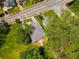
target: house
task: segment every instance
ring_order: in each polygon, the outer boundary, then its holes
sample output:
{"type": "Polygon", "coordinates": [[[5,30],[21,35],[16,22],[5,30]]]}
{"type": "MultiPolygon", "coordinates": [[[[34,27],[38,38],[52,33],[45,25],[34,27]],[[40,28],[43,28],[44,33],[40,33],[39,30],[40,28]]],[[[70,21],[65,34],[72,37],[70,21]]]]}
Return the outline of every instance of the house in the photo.
{"type": "Polygon", "coordinates": [[[32,36],[31,34],[32,42],[34,42],[38,41],[44,37],[44,31],[41,26],[37,23],[33,22],[32,25],[35,29],[33,31],[32,36]]]}
{"type": "Polygon", "coordinates": [[[17,5],[16,0],[5,0],[4,5],[9,8],[15,7],[17,5]]]}

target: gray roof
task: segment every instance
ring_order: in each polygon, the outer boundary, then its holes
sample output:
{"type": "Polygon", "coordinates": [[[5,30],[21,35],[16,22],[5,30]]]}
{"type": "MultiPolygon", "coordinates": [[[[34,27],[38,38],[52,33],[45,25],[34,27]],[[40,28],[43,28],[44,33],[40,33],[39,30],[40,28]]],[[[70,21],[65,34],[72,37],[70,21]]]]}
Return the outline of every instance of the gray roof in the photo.
{"type": "Polygon", "coordinates": [[[43,38],[44,34],[44,30],[42,28],[39,24],[34,22],[32,25],[33,27],[34,25],[35,29],[32,35],[31,34],[32,42],[33,42],[37,41],[43,38]]]}

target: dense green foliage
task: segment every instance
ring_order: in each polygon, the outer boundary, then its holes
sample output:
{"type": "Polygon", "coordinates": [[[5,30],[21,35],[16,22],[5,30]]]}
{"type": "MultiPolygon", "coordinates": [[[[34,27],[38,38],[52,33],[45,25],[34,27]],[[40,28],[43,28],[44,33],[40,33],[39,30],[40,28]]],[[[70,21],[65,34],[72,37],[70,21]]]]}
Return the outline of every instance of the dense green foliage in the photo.
{"type": "MultiPolygon", "coordinates": [[[[32,30],[33,29],[29,29],[32,27],[26,24],[24,24],[25,28],[25,29],[22,28],[18,29],[16,33],[17,33],[17,38],[16,36],[17,43],[25,43],[26,44],[31,43],[32,40],[31,39],[30,34],[32,30]]],[[[16,23],[20,25],[18,26],[22,26],[22,21],[21,23],[20,19],[16,19],[16,23]]]]}
{"type": "Polygon", "coordinates": [[[9,32],[10,31],[9,24],[8,23],[4,21],[0,21],[0,48],[5,42],[6,36],[9,32]]]}
{"type": "Polygon", "coordinates": [[[8,23],[4,21],[1,21],[0,24],[0,35],[3,35],[4,33],[4,35],[8,34],[9,30],[10,31],[8,23]]]}
{"type": "Polygon", "coordinates": [[[75,14],[79,16],[79,0],[75,0],[75,2],[69,7],[75,14]]]}
{"type": "Polygon", "coordinates": [[[26,44],[31,43],[32,40],[31,39],[30,35],[26,30],[22,29],[20,29],[17,34],[17,39],[16,37],[17,43],[25,43],[26,44]]]}
{"type": "MultiPolygon", "coordinates": [[[[18,49],[18,52],[20,49],[24,49],[24,47],[23,47],[25,45],[29,43],[31,43],[31,38],[29,32],[28,32],[29,30],[27,30],[23,28],[22,24],[17,24],[17,23],[12,24],[9,28],[7,26],[8,26],[7,23],[2,23],[0,24],[2,26],[0,27],[0,46],[2,46],[0,49],[0,57],[1,59],[15,59],[15,56],[12,55],[12,53],[15,53],[16,54],[17,52],[15,52],[16,49],[18,49]],[[23,45],[23,46],[20,46],[23,45]],[[10,31],[8,32],[8,31],[10,31]],[[13,51],[15,51],[13,52],[13,51]],[[4,40],[5,40],[5,41],[4,40]],[[4,45],[3,44],[4,44],[4,45]],[[2,45],[3,45],[3,46],[2,45]],[[22,47],[22,48],[21,47],[22,47]],[[11,54],[11,55],[10,55],[11,54]],[[5,56],[4,56],[5,55],[5,56]]],[[[29,27],[31,27],[29,26],[29,27]]],[[[16,58],[16,59],[18,59],[16,58]]],[[[27,27],[27,26],[26,26],[27,27]]],[[[17,55],[16,55],[17,56],[17,55]]]]}
{"type": "Polygon", "coordinates": [[[45,51],[44,47],[40,47],[33,45],[35,46],[32,45],[28,47],[24,53],[23,51],[20,55],[20,59],[52,59],[54,58],[49,58],[46,52],[45,51]]]}
{"type": "Polygon", "coordinates": [[[48,38],[48,42],[47,46],[50,47],[51,51],[52,49],[52,55],[54,55],[54,58],[61,59],[79,59],[78,54],[79,56],[79,49],[78,51],[79,47],[78,39],[79,37],[79,29],[78,31],[79,27],[79,23],[78,25],[79,21],[79,19],[74,17],[75,16],[71,16],[71,12],[69,11],[64,11],[64,12],[61,16],[61,18],[57,17],[57,16],[53,11],[49,11],[45,13],[46,14],[44,15],[49,17],[49,21],[47,26],[46,33],[48,38]]]}
{"type": "Polygon", "coordinates": [[[31,48],[28,50],[24,52],[26,53],[23,53],[21,59],[45,59],[42,54],[43,53],[40,49],[42,48],[31,48]]]}
{"type": "Polygon", "coordinates": [[[18,24],[22,24],[23,23],[19,20],[21,19],[17,19],[14,21],[18,24]]]}
{"type": "MultiPolygon", "coordinates": [[[[31,38],[29,32],[28,31],[30,30],[24,29],[23,30],[22,24],[16,24],[18,23],[14,24],[11,26],[11,30],[7,37],[10,41],[11,39],[16,41],[18,43],[25,43],[26,44],[31,42],[31,38]]],[[[27,27],[27,26],[26,25],[26,27],[27,27]]],[[[28,28],[29,28],[29,27],[28,26],[28,28]]]]}

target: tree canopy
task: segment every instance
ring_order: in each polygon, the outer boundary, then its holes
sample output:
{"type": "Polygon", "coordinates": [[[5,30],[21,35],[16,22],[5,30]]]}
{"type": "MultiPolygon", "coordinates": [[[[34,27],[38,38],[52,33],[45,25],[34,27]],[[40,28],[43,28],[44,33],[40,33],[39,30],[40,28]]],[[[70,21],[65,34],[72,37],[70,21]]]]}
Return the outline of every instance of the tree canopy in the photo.
{"type": "Polygon", "coordinates": [[[10,30],[9,26],[10,28],[10,25],[8,23],[3,20],[1,21],[0,22],[0,48],[5,42],[6,37],[10,30]]]}
{"type": "Polygon", "coordinates": [[[43,47],[38,48],[40,47],[30,47],[28,50],[23,53],[22,53],[20,57],[22,57],[19,59],[46,59],[44,55],[44,51],[43,47]]]}
{"type": "Polygon", "coordinates": [[[32,42],[29,32],[27,32],[27,31],[23,29],[19,29],[19,31],[17,33],[17,39],[16,37],[17,43],[23,43],[27,44],[32,42]]]}

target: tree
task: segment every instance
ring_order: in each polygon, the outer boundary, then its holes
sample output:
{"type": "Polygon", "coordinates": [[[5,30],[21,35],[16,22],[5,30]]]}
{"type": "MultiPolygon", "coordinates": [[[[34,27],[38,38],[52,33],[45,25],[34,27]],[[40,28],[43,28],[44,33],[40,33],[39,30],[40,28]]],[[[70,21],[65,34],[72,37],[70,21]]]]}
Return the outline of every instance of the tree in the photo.
{"type": "Polygon", "coordinates": [[[16,22],[17,24],[21,24],[23,23],[19,20],[21,19],[16,19],[15,23],[16,22]]]}
{"type": "Polygon", "coordinates": [[[27,31],[23,29],[19,29],[19,31],[17,33],[17,39],[16,37],[17,43],[23,43],[27,44],[32,42],[30,35],[27,31]]]}
{"type": "Polygon", "coordinates": [[[1,21],[0,22],[0,48],[5,42],[6,37],[10,30],[9,26],[10,28],[10,25],[8,23],[3,20],[1,21]]]}
{"type": "Polygon", "coordinates": [[[27,24],[24,24],[25,28],[26,31],[27,29],[27,32],[31,35],[33,32],[35,28],[35,27],[32,26],[27,24]]]}
{"type": "Polygon", "coordinates": [[[0,38],[0,47],[2,47],[2,46],[5,42],[5,40],[1,40],[0,38]]]}
{"type": "Polygon", "coordinates": [[[45,59],[44,56],[43,52],[44,54],[44,52],[41,46],[40,48],[37,47],[33,47],[32,49],[32,47],[26,51],[23,53],[22,53],[20,57],[22,57],[19,59],[45,59]]]}
{"type": "Polygon", "coordinates": [[[10,25],[6,22],[3,20],[0,22],[0,33],[3,34],[8,34],[9,30],[10,31],[9,27],[10,25]]]}

